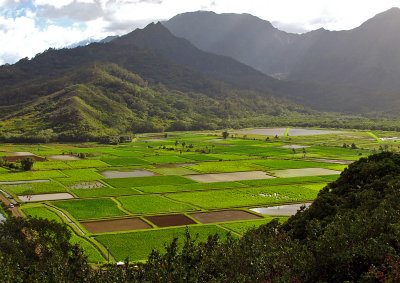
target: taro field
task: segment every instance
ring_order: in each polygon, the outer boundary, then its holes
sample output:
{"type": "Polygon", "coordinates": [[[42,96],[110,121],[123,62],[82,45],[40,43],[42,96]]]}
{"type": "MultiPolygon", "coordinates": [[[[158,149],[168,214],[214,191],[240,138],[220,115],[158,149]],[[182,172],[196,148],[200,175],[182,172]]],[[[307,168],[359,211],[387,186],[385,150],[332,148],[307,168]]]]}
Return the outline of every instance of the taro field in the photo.
{"type": "MultiPolygon", "coordinates": [[[[381,150],[398,150],[396,133],[378,132],[302,129],[257,129],[241,131],[230,131],[228,138],[222,139],[221,132],[180,132],[139,135],[132,142],[116,145],[105,145],[96,143],[72,144],[46,144],[34,145],[0,144],[0,157],[10,163],[16,163],[24,157],[36,158],[32,171],[23,171],[5,166],[0,167],[0,191],[3,200],[14,204],[13,213],[20,216],[45,218],[66,224],[72,232],[72,241],[81,245],[92,263],[123,261],[128,257],[132,261],[141,261],[146,259],[153,248],[163,251],[164,244],[176,237],[182,241],[187,229],[201,241],[206,239],[209,235],[218,233],[223,241],[229,232],[234,237],[241,237],[247,230],[266,223],[277,217],[282,223],[303,204],[310,204],[321,189],[328,183],[334,181],[349,164],[360,158],[381,150]]],[[[0,213],[5,214],[3,207],[0,213]]]]}

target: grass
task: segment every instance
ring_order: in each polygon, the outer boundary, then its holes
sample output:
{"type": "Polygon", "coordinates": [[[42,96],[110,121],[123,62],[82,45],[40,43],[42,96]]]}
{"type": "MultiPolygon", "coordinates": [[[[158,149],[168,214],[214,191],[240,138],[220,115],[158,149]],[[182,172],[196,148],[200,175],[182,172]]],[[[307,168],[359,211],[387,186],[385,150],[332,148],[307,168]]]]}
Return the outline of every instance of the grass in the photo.
{"type": "MultiPolygon", "coordinates": [[[[182,247],[184,237],[185,239],[186,228],[170,228],[168,229],[163,229],[139,232],[122,233],[114,234],[107,234],[96,236],[95,239],[102,243],[105,246],[109,246],[111,253],[117,261],[122,261],[129,257],[131,261],[146,259],[153,249],[158,249],[161,253],[165,253],[165,244],[171,242],[174,237],[178,238],[179,240],[180,247],[182,247]]],[[[205,241],[208,237],[209,234],[219,234],[224,241],[226,238],[227,231],[218,227],[215,225],[202,225],[200,226],[191,226],[187,228],[191,234],[192,238],[199,234],[197,241],[205,241]]]]}
{"type": "Polygon", "coordinates": [[[187,169],[191,167],[182,168],[184,167],[163,167],[165,168],[160,168],[152,169],[151,171],[164,175],[182,175],[197,174],[197,172],[189,169],[187,169]]]}
{"type": "Polygon", "coordinates": [[[129,158],[105,158],[101,160],[108,164],[113,166],[124,165],[139,165],[148,164],[150,163],[146,161],[138,158],[133,157],[129,158]]]}
{"type": "Polygon", "coordinates": [[[143,157],[142,159],[150,163],[155,164],[176,163],[187,163],[191,161],[187,159],[182,157],[176,156],[153,156],[151,157],[143,157]]]}
{"type": "MultiPolygon", "coordinates": [[[[86,255],[87,255],[90,262],[104,262],[105,260],[99,251],[87,240],[77,235],[68,227],[71,233],[71,237],[70,242],[73,244],[77,244],[84,250],[86,255]]],[[[53,220],[59,223],[64,223],[59,216],[45,207],[33,207],[31,208],[23,209],[23,212],[27,215],[31,217],[40,218],[51,220],[53,220]]]]}
{"type": "Polygon", "coordinates": [[[65,187],[56,182],[52,181],[48,182],[28,183],[20,184],[6,185],[2,185],[3,188],[7,191],[15,195],[28,194],[32,194],[53,193],[66,192],[67,190],[65,187]]]}
{"type": "Polygon", "coordinates": [[[151,176],[147,177],[142,177],[122,178],[108,179],[104,181],[115,188],[129,188],[146,186],[159,185],[178,185],[183,184],[194,183],[196,182],[192,180],[181,176],[151,176]]]}
{"type": "Polygon", "coordinates": [[[195,183],[175,185],[168,185],[148,186],[144,186],[138,187],[138,191],[139,190],[145,193],[162,193],[169,192],[190,191],[207,190],[212,189],[235,188],[240,187],[244,187],[247,185],[237,182],[216,182],[214,183],[195,183]]]}
{"type": "Polygon", "coordinates": [[[106,217],[121,216],[126,214],[117,208],[117,204],[109,198],[102,198],[100,199],[86,199],[80,200],[60,201],[52,202],[57,207],[63,209],[68,212],[76,219],[82,219],[101,218],[106,217]]]}
{"type": "MultiPolygon", "coordinates": [[[[267,179],[253,180],[249,180],[239,181],[239,182],[249,186],[258,186],[273,185],[277,185],[298,184],[302,183],[319,182],[326,182],[325,176],[305,176],[303,177],[297,177],[279,178],[267,179]]],[[[337,179],[337,175],[333,175],[331,176],[336,176],[337,179]]]]}
{"type": "Polygon", "coordinates": [[[188,211],[197,210],[194,207],[187,204],[181,203],[171,200],[159,195],[140,195],[138,196],[131,196],[119,197],[117,198],[122,204],[125,209],[135,214],[139,214],[160,213],[171,212],[188,211]]]}
{"type": "Polygon", "coordinates": [[[61,172],[65,174],[60,180],[60,182],[67,181],[67,182],[74,181],[96,181],[94,180],[104,179],[104,177],[100,174],[96,172],[96,169],[91,168],[89,169],[80,169],[62,170],[61,172]]]}
{"type": "Polygon", "coordinates": [[[104,186],[106,187],[87,189],[73,189],[70,191],[80,198],[97,197],[117,196],[124,195],[128,195],[141,194],[141,192],[135,189],[127,188],[120,188],[116,189],[108,186],[104,186]]]}
{"type": "Polygon", "coordinates": [[[108,166],[108,164],[100,160],[90,159],[85,159],[87,160],[82,160],[64,161],[73,168],[88,168],[103,167],[108,166]]]}
{"type": "Polygon", "coordinates": [[[29,180],[46,179],[55,178],[66,177],[64,174],[59,171],[55,170],[50,170],[52,171],[33,171],[17,172],[4,174],[0,174],[0,181],[24,181],[29,180]]]}
{"type": "Polygon", "coordinates": [[[222,226],[237,233],[242,235],[246,232],[251,229],[257,228],[260,226],[268,223],[274,219],[279,219],[277,220],[281,223],[286,222],[289,217],[276,217],[268,216],[263,219],[257,220],[244,221],[240,222],[235,222],[219,224],[222,226]]]}
{"type": "Polygon", "coordinates": [[[175,200],[184,202],[208,209],[220,208],[239,207],[259,205],[275,203],[281,203],[298,201],[311,200],[317,196],[317,191],[312,190],[293,185],[291,186],[276,186],[253,188],[243,188],[223,190],[183,193],[167,194],[168,197],[175,200]]]}
{"type": "Polygon", "coordinates": [[[67,169],[72,167],[62,161],[44,161],[42,162],[35,162],[33,166],[33,170],[44,170],[61,169],[67,169]]]}

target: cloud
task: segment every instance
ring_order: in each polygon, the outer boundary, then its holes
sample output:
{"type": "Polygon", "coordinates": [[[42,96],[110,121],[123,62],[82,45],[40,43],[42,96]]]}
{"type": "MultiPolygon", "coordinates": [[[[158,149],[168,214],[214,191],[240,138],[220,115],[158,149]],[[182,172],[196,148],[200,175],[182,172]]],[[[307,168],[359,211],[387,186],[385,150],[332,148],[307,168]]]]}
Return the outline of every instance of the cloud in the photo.
{"type": "Polygon", "coordinates": [[[76,0],[68,4],[60,7],[56,7],[48,4],[43,5],[38,9],[37,16],[43,18],[52,19],[65,18],[77,21],[84,22],[96,19],[105,15],[105,13],[102,8],[101,3],[98,1],[92,2],[94,3],[78,2],[76,0]]]}

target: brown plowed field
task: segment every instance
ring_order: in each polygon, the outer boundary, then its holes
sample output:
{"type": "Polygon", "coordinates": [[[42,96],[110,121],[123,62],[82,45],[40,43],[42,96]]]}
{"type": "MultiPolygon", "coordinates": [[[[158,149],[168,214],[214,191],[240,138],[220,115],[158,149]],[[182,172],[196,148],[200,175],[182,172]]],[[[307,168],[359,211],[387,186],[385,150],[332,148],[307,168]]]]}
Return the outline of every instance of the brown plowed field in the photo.
{"type": "Polygon", "coordinates": [[[103,221],[81,222],[82,226],[90,233],[105,233],[110,232],[125,231],[143,229],[149,229],[153,227],[147,223],[139,218],[130,218],[128,219],[107,220],[103,221]]]}
{"type": "Polygon", "coordinates": [[[169,215],[151,216],[145,217],[145,218],[159,227],[179,226],[184,225],[196,224],[193,220],[182,214],[176,214],[174,215],[169,215]]]}

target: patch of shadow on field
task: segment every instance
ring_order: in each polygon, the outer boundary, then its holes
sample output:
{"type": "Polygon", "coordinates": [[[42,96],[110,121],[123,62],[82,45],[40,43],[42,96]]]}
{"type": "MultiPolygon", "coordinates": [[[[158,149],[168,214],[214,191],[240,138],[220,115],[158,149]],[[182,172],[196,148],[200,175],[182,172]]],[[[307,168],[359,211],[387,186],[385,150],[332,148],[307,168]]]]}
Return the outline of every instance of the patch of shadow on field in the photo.
{"type": "Polygon", "coordinates": [[[341,173],[341,171],[334,170],[330,169],[320,168],[300,168],[296,169],[286,169],[272,170],[270,171],[274,176],[282,178],[291,177],[299,177],[310,176],[331,175],[337,175],[341,173]]]}
{"type": "Polygon", "coordinates": [[[18,197],[21,201],[26,202],[46,201],[53,200],[73,199],[75,197],[74,196],[68,193],[48,193],[50,194],[46,194],[28,195],[19,195],[18,197]]]}
{"type": "Polygon", "coordinates": [[[53,155],[46,157],[50,160],[59,161],[67,161],[76,160],[80,160],[80,158],[72,155],[53,155]]]}
{"type": "Polygon", "coordinates": [[[166,215],[148,216],[144,218],[146,219],[159,227],[181,226],[184,225],[197,224],[193,220],[182,214],[176,214],[172,215],[166,215]]]}
{"type": "Polygon", "coordinates": [[[210,223],[223,222],[232,221],[243,220],[258,219],[263,217],[244,211],[240,210],[229,210],[225,211],[206,212],[198,213],[194,213],[189,215],[202,223],[210,223]]]}
{"type": "Polygon", "coordinates": [[[284,136],[286,129],[287,128],[268,128],[264,129],[255,129],[251,130],[235,131],[231,133],[244,134],[248,134],[261,135],[280,136],[284,136]]]}
{"type": "Polygon", "coordinates": [[[72,185],[67,188],[71,189],[89,189],[105,187],[106,186],[102,183],[98,181],[86,181],[82,182],[72,185]]]}
{"type": "Polygon", "coordinates": [[[144,229],[149,229],[153,227],[147,223],[139,218],[130,218],[128,219],[120,219],[112,220],[98,221],[84,222],[80,222],[87,231],[91,233],[104,233],[111,232],[126,231],[144,229]]]}
{"type": "Polygon", "coordinates": [[[250,180],[263,179],[267,179],[276,178],[274,177],[269,175],[265,172],[261,171],[248,171],[244,172],[240,172],[220,173],[207,174],[189,175],[188,175],[183,176],[199,182],[206,183],[218,182],[235,181],[250,180]]]}
{"type": "Polygon", "coordinates": [[[348,165],[353,163],[355,161],[348,160],[344,160],[328,159],[306,159],[303,161],[308,161],[323,162],[328,163],[341,164],[348,165]]]}
{"type": "Polygon", "coordinates": [[[146,170],[130,170],[128,171],[105,171],[97,172],[100,174],[105,177],[109,179],[118,178],[140,177],[154,176],[159,174],[146,170]]]}
{"type": "Polygon", "coordinates": [[[288,216],[295,215],[299,209],[303,206],[307,207],[311,205],[311,203],[302,203],[300,204],[284,205],[278,206],[264,207],[254,208],[250,209],[250,210],[260,214],[267,215],[286,215],[288,216]]]}
{"type": "Polygon", "coordinates": [[[280,147],[283,147],[281,148],[294,149],[298,149],[307,148],[311,146],[294,145],[285,145],[280,147]]]}

